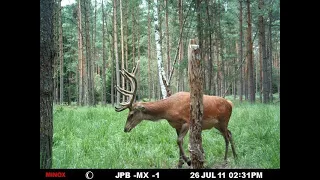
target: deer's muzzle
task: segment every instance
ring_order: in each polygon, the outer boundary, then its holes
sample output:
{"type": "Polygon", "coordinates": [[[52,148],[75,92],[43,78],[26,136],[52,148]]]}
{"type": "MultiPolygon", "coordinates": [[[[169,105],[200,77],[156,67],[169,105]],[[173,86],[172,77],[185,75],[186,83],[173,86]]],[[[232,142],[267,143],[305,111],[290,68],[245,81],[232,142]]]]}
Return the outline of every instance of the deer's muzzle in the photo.
{"type": "Polygon", "coordinates": [[[131,128],[129,128],[125,127],[124,130],[124,132],[130,132],[131,130],[131,128]]]}

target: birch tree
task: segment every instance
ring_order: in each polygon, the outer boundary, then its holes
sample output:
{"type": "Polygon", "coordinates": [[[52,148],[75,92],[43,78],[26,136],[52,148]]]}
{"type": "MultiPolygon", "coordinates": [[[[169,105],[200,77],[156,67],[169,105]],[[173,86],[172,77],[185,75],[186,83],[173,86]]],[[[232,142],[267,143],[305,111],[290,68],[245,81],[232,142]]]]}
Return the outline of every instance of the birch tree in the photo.
{"type": "Polygon", "coordinates": [[[157,6],[158,4],[157,0],[154,0],[154,21],[155,36],[156,48],[157,60],[159,76],[160,87],[161,91],[162,97],[164,100],[167,96],[167,90],[168,88],[167,81],[164,69],[162,63],[161,47],[160,43],[161,39],[160,40],[159,25],[158,14],[158,10],[157,6]]]}

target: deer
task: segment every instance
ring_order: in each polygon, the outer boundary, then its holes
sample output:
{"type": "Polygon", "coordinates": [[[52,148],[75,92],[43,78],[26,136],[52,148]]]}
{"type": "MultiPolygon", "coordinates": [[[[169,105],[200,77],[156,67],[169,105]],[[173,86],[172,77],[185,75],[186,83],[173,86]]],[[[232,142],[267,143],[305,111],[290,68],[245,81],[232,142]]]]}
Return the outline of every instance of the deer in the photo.
{"type": "MultiPolygon", "coordinates": [[[[179,155],[178,168],[182,168],[182,165],[186,162],[190,167],[191,163],[190,158],[186,156],[183,147],[183,140],[187,133],[190,127],[190,92],[178,92],[164,99],[150,102],[134,102],[136,94],[137,81],[135,75],[137,68],[138,62],[130,74],[126,69],[120,70],[121,75],[125,77],[130,83],[130,90],[123,89],[117,85],[115,87],[119,93],[128,97],[127,101],[119,103],[120,107],[115,107],[115,111],[120,112],[126,109],[129,109],[129,111],[125,125],[124,132],[128,133],[140,123],[144,120],[147,120],[155,122],[161,120],[165,120],[176,130],[177,136],[177,142],[179,149],[179,155]]],[[[235,160],[237,157],[231,132],[227,127],[232,113],[232,109],[233,105],[232,102],[224,98],[217,96],[203,95],[203,108],[202,131],[212,129],[213,127],[219,130],[225,141],[225,152],[224,161],[227,162],[227,158],[229,142],[231,142],[232,152],[235,160]]],[[[204,154],[203,148],[202,153],[204,154]]]]}

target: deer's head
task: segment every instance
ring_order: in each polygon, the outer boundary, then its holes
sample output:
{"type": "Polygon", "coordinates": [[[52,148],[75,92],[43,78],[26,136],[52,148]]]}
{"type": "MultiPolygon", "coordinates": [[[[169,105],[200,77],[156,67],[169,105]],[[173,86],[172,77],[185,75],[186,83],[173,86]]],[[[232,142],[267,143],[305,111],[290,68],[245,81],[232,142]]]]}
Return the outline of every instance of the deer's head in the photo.
{"type": "Polygon", "coordinates": [[[119,72],[130,82],[131,90],[129,91],[122,88],[117,85],[116,87],[117,91],[123,95],[127,96],[128,98],[127,102],[124,102],[120,103],[120,107],[115,107],[115,111],[119,112],[129,108],[129,112],[127,118],[126,124],[124,130],[124,132],[129,132],[137,125],[143,120],[145,108],[139,103],[133,103],[135,99],[136,93],[137,81],[135,77],[135,72],[136,74],[138,63],[137,61],[137,65],[133,68],[132,73],[129,73],[127,70],[123,69],[123,70],[119,72]]]}

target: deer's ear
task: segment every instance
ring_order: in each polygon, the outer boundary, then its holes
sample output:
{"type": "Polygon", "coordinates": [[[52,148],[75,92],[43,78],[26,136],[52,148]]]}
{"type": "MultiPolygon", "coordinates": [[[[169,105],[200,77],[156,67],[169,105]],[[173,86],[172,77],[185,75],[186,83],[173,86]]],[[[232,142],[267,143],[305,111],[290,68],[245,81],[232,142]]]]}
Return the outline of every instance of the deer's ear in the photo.
{"type": "Polygon", "coordinates": [[[136,106],[135,109],[139,111],[143,111],[141,112],[145,111],[145,107],[140,105],[138,106],[136,106]]]}

